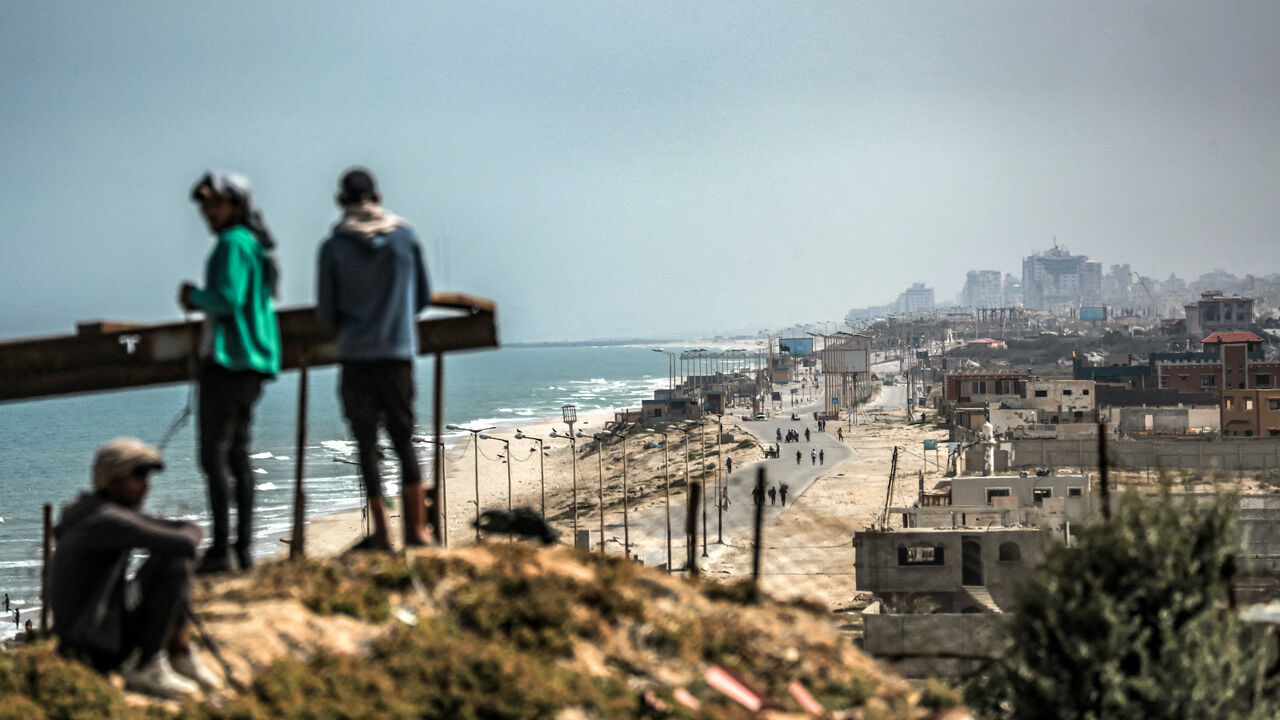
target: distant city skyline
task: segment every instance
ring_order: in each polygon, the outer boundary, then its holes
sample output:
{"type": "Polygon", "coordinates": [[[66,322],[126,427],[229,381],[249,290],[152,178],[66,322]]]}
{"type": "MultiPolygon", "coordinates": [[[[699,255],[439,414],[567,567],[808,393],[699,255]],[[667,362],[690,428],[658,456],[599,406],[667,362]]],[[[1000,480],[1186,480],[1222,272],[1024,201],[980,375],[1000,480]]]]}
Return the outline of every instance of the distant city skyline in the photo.
{"type": "Polygon", "coordinates": [[[246,172],[281,246],[281,306],[311,304],[316,247],[337,215],[332,199],[340,172],[364,164],[379,176],[389,210],[407,217],[426,244],[433,287],[496,300],[502,340],[516,342],[751,333],[800,321],[843,318],[850,308],[888,303],[917,281],[948,302],[961,292],[967,270],[1019,271],[1022,258],[1058,243],[1103,265],[1124,264],[1152,278],[1189,277],[1216,267],[1237,274],[1274,272],[1280,219],[1280,2],[877,3],[371,2],[176,4],[151,0],[109,5],[58,1],[6,4],[0,35],[0,254],[0,338],[66,333],[80,320],[172,321],[180,317],[174,296],[181,280],[199,278],[210,239],[187,196],[192,182],[209,167],[246,172]]]}

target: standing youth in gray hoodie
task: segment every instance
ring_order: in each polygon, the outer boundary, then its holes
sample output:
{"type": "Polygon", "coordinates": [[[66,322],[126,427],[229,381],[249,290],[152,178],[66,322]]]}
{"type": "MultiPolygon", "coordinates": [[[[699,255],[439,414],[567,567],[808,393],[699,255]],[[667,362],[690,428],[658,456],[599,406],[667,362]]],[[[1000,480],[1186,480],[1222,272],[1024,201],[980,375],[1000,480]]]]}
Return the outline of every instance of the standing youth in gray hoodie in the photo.
{"type": "Polygon", "coordinates": [[[341,396],[345,414],[358,446],[359,462],[375,530],[356,549],[389,549],[390,545],[379,468],[377,437],[380,424],[385,426],[401,465],[405,545],[425,545],[425,497],[421,474],[412,442],[414,385],[412,362],[417,350],[416,315],[427,307],[430,297],[422,250],[414,233],[402,219],[384,210],[372,174],[358,167],[343,174],[336,201],[344,214],[320,249],[317,310],[320,318],[338,330],[338,357],[342,365],[341,396]]]}

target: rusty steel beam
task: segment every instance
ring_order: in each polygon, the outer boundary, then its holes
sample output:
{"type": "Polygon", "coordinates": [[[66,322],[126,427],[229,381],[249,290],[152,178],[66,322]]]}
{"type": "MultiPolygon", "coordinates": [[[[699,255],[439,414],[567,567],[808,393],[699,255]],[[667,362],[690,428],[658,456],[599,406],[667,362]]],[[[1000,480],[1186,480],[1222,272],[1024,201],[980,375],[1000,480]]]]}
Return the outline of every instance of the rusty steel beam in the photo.
{"type": "MultiPolygon", "coordinates": [[[[147,325],[108,322],[80,323],[74,335],[0,342],[0,402],[182,382],[193,379],[201,327],[200,322],[147,325]]],[[[495,305],[489,300],[451,293],[432,295],[432,308],[446,308],[455,314],[418,320],[419,354],[433,354],[498,346],[495,305]]],[[[281,335],[283,370],[336,364],[335,332],[316,317],[313,307],[299,307],[277,312],[281,335]]]]}

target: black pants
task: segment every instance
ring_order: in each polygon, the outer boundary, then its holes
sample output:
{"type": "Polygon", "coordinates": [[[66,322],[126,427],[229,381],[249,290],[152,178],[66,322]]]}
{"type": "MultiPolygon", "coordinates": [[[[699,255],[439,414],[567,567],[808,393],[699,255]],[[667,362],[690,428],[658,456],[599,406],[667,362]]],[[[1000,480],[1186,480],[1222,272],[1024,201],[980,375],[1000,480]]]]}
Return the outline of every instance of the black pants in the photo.
{"type": "Polygon", "coordinates": [[[252,529],[254,482],[248,459],[249,430],[253,407],[260,395],[265,375],[251,371],[232,371],[212,363],[205,363],[200,372],[199,400],[200,462],[207,480],[213,525],[211,552],[225,552],[229,546],[229,521],[228,490],[229,478],[234,480],[237,515],[237,544],[247,552],[253,537],[252,529]]]}
{"type": "Polygon", "coordinates": [[[139,591],[140,601],[137,607],[125,610],[121,637],[121,646],[116,650],[68,647],[59,648],[65,655],[81,658],[100,672],[107,672],[118,668],[135,649],[140,650],[139,666],[148,663],[160,649],[164,649],[183,618],[184,607],[190,603],[190,588],[193,572],[193,561],[188,558],[166,555],[153,555],[141,567],[133,582],[139,591]]]}
{"type": "Polygon", "coordinates": [[[404,485],[421,485],[422,478],[412,441],[414,420],[413,401],[415,392],[411,360],[377,360],[343,363],[340,392],[345,414],[358,447],[359,463],[367,495],[371,499],[382,497],[383,492],[380,475],[377,436],[379,426],[385,426],[401,465],[401,478],[404,485]]]}

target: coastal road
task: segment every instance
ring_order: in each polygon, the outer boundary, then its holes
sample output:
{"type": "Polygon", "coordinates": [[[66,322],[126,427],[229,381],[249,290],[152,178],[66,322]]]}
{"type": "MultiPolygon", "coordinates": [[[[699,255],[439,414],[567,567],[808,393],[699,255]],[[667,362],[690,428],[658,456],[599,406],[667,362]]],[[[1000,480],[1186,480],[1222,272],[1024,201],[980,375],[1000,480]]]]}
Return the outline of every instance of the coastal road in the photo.
{"type": "MultiPolygon", "coordinates": [[[[750,498],[758,467],[765,467],[767,488],[788,485],[788,503],[800,497],[823,472],[850,457],[853,451],[830,434],[818,432],[813,419],[790,420],[790,413],[779,417],[761,421],[745,421],[740,426],[753,435],[764,445],[775,445],[777,431],[794,429],[800,433],[800,443],[780,443],[781,458],[757,461],[735,469],[727,480],[729,505],[718,512],[713,497],[714,482],[707,487],[707,552],[716,552],[718,537],[740,541],[749,540],[753,535],[754,507],[750,498]],[[811,450],[823,452],[822,464],[811,461],[811,450]],[[810,442],[803,441],[805,428],[810,430],[810,442]],[[801,453],[800,463],[796,462],[796,451],[801,453]]],[[[631,524],[631,532],[636,554],[640,555],[646,565],[661,565],[666,562],[666,515],[664,509],[656,508],[634,515],[631,524]]],[[[688,512],[683,492],[671,508],[673,567],[684,568],[686,555],[685,521],[688,512]]],[[[683,447],[673,441],[671,450],[673,478],[677,467],[683,472],[683,447]]],[[[784,508],[779,497],[777,504],[770,504],[766,495],[764,521],[770,524],[784,508]]],[[[698,559],[702,560],[701,510],[696,550],[698,559]]]]}

